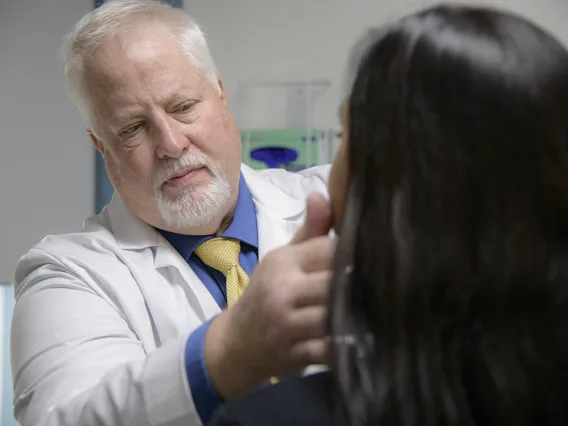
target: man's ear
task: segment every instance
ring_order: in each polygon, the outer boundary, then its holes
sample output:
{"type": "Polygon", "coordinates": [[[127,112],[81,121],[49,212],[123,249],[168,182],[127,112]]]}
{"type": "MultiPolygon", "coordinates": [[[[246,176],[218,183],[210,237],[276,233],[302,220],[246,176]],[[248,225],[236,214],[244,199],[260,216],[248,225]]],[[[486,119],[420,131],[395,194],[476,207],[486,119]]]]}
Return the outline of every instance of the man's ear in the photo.
{"type": "Polygon", "coordinates": [[[217,78],[219,79],[217,80],[220,90],[221,94],[220,95],[223,101],[226,103],[226,91],[225,89],[221,78],[217,78]]]}
{"type": "Polygon", "coordinates": [[[88,134],[96,150],[100,152],[100,154],[104,156],[104,145],[101,140],[96,137],[92,132],[93,131],[88,130],[88,134]]]}

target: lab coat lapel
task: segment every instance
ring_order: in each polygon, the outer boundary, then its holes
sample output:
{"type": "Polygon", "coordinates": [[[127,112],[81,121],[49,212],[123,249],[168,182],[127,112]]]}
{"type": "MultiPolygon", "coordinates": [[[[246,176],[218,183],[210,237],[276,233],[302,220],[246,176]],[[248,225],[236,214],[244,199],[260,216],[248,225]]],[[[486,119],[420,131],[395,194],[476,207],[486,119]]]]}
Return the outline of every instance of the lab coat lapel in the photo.
{"type": "Polygon", "coordinates": [[[281,187],[277,186],[260,174],[247,166],[243,165],[241,170],[251,193],[256,212],[259,243],[259,261],[272,250],[288,243],[302,223],[305,212],[306,204],[305,200],[294,198],[283,191],[281,187]]]}
{"type": "Polygon", "coordinates": [[[270,251],[288,243],[291,239],[295,229],[295,222],[284,219],[274,214],[273,210],[255,202],[255,206],[257,210],[257,225],[259,234],[258,249],[259,261],[270,251]]]}
{"type": "Polygon", "coordinates": [[[188,325],[202,323],[220,311],[216,302],[187,263],[171,245],[156,230],[139,219],[128,210],[116,194],[108,208],[113,233],[128,259],[129,268],[140,288],[160,340],[164,342],[176,337],[182,332],[190,331],[188,325]],[[164,300],[164,292],[160,290],[164,285],[181,287],[185,293],[192,310],[181,318],[172,316],[167,307],[178,305],[176,300],[164,300]]]}
{"type": "Polygon", "coordinates": [[[198,316],[201,321],[205,321],[220,312],[219,306],[209,291],[188,264],[186,260],[177,252],[163,236],[159,235],[160,243],[157,249],[155,263],[156,269],[167,268],[174,268],[177,272],[181,280],[179,284],[183,286],[188,301],[193,310],[198,316]]]}

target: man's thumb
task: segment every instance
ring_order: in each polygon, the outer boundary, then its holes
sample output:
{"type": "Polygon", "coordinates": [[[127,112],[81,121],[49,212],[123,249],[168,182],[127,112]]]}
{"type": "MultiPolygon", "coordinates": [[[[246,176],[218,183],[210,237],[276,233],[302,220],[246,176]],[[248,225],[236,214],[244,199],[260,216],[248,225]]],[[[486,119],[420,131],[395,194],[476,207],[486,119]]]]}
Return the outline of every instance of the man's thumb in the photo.
{"type": "Polygon", "coordinates": [[[316,193],[308,195],[307,202],[307,208],[306,217],[304,223],[300,229],[295,235],[291,242],[292,244],[296,244],[312,238],[327,235],[332,227],[332,214],[330,202],[322,194],[316,193]]]}

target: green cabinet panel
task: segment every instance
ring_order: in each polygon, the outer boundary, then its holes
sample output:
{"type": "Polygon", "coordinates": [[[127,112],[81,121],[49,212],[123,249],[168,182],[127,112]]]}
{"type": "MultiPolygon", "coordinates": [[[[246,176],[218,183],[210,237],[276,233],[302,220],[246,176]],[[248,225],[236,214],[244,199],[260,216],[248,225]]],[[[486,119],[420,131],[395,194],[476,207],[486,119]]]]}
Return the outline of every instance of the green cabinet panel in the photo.
{"type": "Polygon", "coordinates": [[[296,161],[286,168],[293,170],[299,170],[319,164],[320,145],[325,141],[325,132],[320,130],[271,130],[245,130],[241,131],[242,145],[242,162],[248,165],[254,169],[264,169],[267,167],[264,163],[250,159],[250,152],[258,148],[265,147],[284,147],[291,148],[297,151],[298,155],[296,161]],[[308,158],[308,151],[311,151],[311,157],[308,158]],[[311,143],[307,142],[311,136],[311,143]]]}

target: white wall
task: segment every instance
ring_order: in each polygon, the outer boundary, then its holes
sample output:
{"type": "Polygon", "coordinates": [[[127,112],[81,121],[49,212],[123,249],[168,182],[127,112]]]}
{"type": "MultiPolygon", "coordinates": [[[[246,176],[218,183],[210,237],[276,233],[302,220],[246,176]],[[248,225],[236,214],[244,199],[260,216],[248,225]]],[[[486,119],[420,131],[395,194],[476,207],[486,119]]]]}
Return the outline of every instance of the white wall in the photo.
{"type": "MultiPolygon", "coordinates": [[[[434,2],[429,0],[278,0],[237,0],[185,0],[184,7],[202,26],[205,31],[213,54],[228,92],[230,103],[237,120],[242,116],[237,99],[236,88],[239,81],[255,79],[270,80],[291,80],[317,78],[329,79],[333,85],[316,104],[315,122],[324,128],[337,127],[337,107],[343,95],[343,74],[350,48],[367,27],[380,25],[414,9],[434,2]]],[[[485,3],[514,9],[548,28],[568,44],[568,27],[565,23],[568,12],[568,0],[489,0],[485,3]]]]}
{"type": "Polygon", "coordinates": [[[12,282],[15,263],[19,257],[45,234],[79,228],[86,216],[92,214],[94,201],[94,154],[80,121],[79,115],[65,96],[61,82],[57,53],[62,37],[83,14],[94,7],[94,0],[0,0],[0,282],[12,282]]]}

